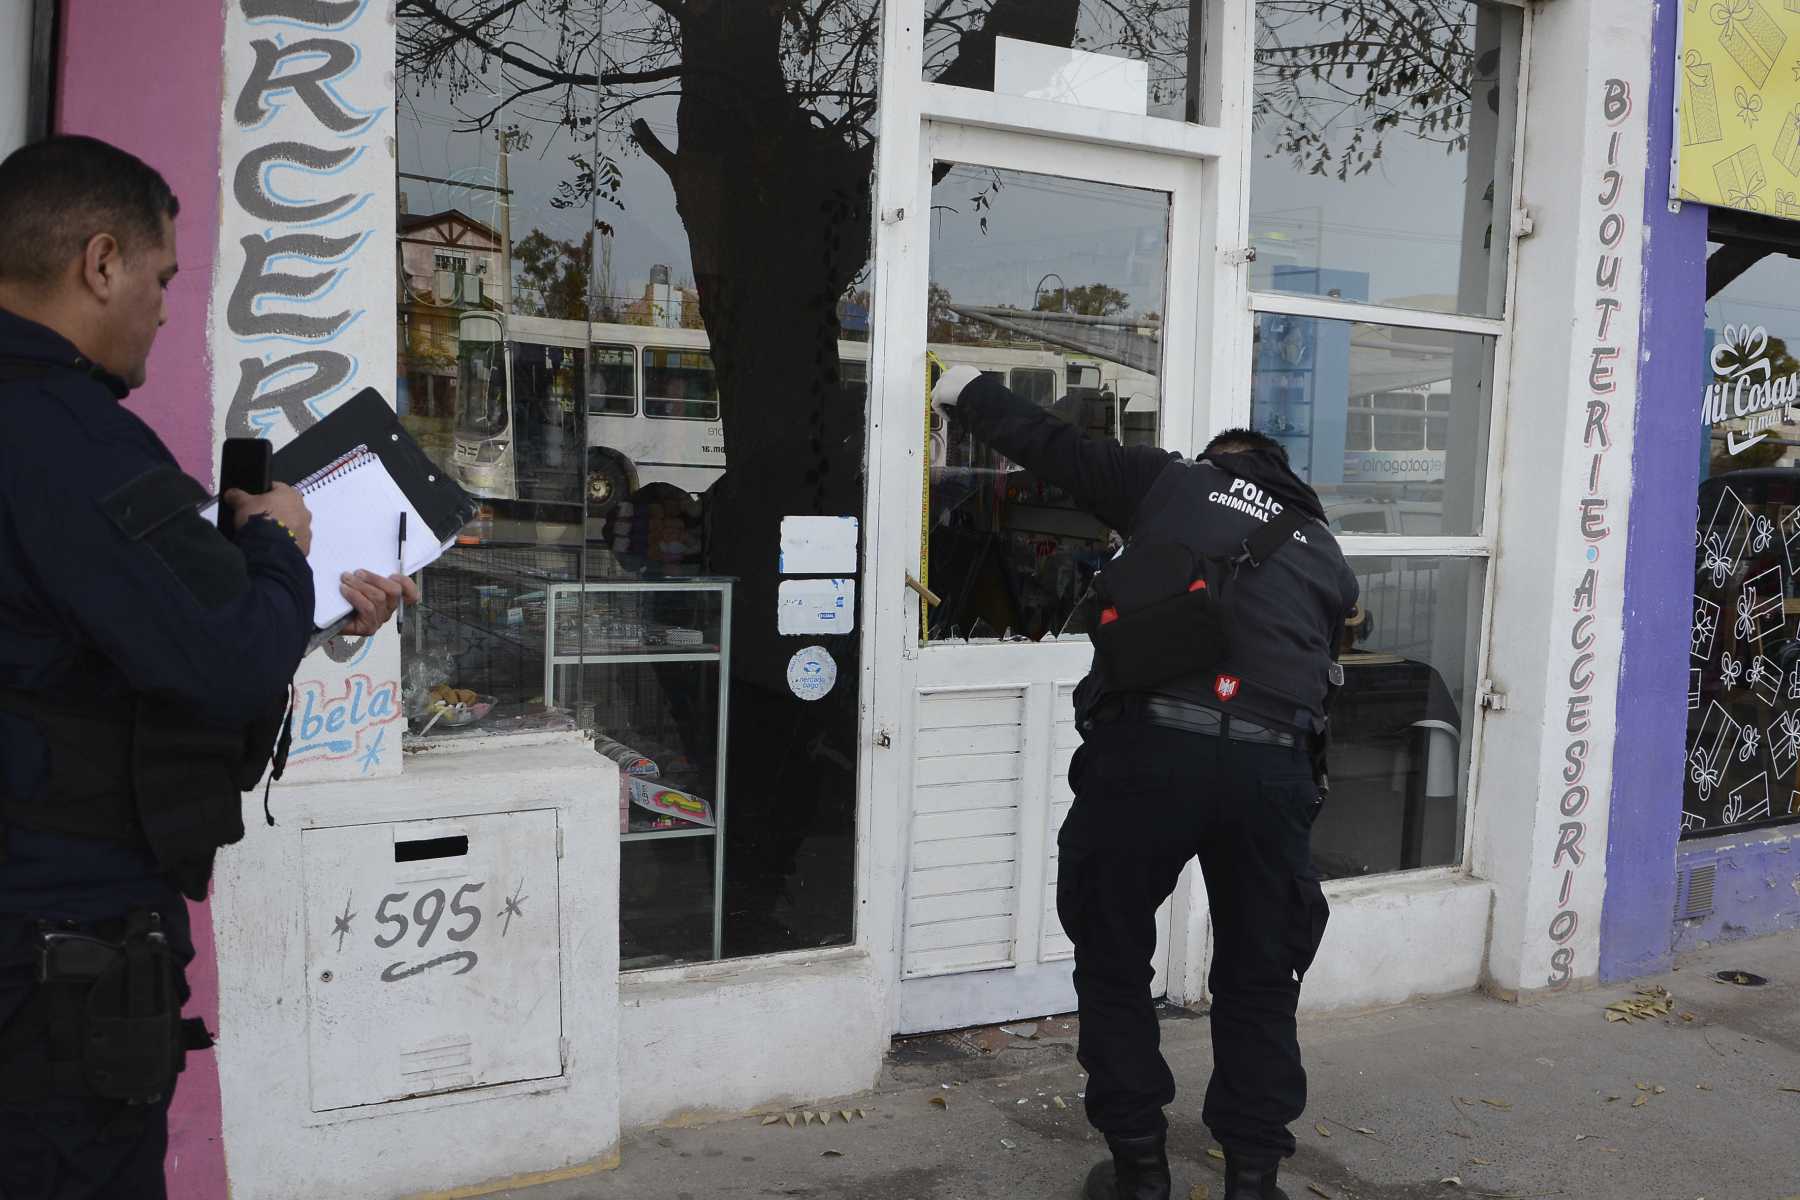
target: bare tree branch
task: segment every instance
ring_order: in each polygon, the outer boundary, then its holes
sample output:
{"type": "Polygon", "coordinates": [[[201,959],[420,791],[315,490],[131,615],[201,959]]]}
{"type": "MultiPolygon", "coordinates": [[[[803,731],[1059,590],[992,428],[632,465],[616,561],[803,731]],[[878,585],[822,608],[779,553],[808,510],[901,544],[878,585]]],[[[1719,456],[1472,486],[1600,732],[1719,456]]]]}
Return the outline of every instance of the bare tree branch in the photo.
{"type": "MultiPolygon", "coordinates": [[[[460,40],[509,65],[535,76],[551,86],[592,87],[597,83],[602,86],[626,86],[664,81],[679,78],[682,72],[681,64],[675,63],[648,70],[598,73],[566,71],[546,62],[534,62],[515,51],[516,42],[496,40],[482,35],[479,31],[504,12],[510,12],[527,0],[511,0],[503,7],[473,23],[465,24],[448,15],[434,0],[400,0],[396,13],[422,17],[438,24],[453,35],[452,41],[460,40]]],[[[536,86],[518,94],[529,94],[544,91],[546,87],[536,86]]]]}
{"type": "Polygon", "coordinates": [[[633,139],[648,157],[673,180],[676,175],[677,162],[675,153],[664,144],[651,128],[647,121],[640,117],[632,121],[630,128],[633,139]]]}

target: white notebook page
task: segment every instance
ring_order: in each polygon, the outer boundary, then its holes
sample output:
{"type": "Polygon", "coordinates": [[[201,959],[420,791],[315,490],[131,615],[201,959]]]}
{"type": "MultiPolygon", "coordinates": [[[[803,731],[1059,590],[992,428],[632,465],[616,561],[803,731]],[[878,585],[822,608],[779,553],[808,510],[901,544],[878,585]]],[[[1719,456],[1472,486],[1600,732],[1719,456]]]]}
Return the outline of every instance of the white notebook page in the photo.
{"type": "Polygon", "coordinates": [[[316,590],[314,624],[322,630],[353,611],[341,591],[341,574],[363,569],[385,576],[400,572],[412,574],[439,557],[448,544],[438,542],[427,524],[374,454],[363,449],[299,485],[312,518],[312,545],[308,557],[316,590]],[[406,516],[404,547],[399,541],[401,513],[406,516]]]}

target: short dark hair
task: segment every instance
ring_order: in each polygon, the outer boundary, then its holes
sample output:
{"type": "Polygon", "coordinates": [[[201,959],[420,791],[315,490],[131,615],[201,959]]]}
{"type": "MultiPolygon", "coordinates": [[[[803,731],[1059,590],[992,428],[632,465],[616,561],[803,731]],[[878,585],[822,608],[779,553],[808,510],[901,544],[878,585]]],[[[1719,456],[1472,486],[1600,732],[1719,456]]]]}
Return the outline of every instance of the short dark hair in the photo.
{"type": "Polygon", "coordinates": [[[0,279],[39,285],[52,282],[98,233],[111,233],[127,255],[146,244],[161,245],[163,217],[175,218],[180,204],[162,175],[140,159],[98,138],[61,134],[24,146],[0,162],[0,279]]]}
{"type": "Polygon", "coordinates": [[[1231,428],[1216,434],[1204,449],[1204,454],[1221,454],[1257,450],[1275,452],[1285,464],[1288,460],[1286,449],[1279,441],[1264,434],[1248,428],[1231,428]]]}

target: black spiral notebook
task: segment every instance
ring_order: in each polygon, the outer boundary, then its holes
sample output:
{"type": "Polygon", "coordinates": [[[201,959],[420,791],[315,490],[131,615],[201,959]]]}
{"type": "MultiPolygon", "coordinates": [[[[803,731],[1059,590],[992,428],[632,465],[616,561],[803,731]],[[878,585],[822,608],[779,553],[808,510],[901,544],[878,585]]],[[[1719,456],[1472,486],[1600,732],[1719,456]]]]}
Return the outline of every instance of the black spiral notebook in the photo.
{"type": "Polygon", "coordinates": [[[313,571],[316,597],[314,625],[326,631],[350,616],[351,607],[341,594],[339,579],[342,573],[363,568],[380,574],[413,573],[439,558],[477,511],[476,501],[412,439],[381,394],[367,387],[273,454],[272,477],[302,492],[312,516],[312,547],[307,559],[313,571]]]}

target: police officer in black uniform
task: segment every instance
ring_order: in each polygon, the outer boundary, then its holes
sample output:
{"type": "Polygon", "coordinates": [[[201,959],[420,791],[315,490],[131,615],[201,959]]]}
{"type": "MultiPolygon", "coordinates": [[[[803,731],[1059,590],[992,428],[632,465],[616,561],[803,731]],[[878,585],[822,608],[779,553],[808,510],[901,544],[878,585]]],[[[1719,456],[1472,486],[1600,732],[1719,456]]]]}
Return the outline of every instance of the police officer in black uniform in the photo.
{"type": "MultiPolygon", "coordinates": [[[[185,900],[205,899],[216,849],[242,837],[241,793],[259,780],[285,727],[287,688],[309,643],[315,596],[305,557],[311,526],[299,494],[283,484],[264,496],[229,493],[231,536],[199,514],[206,489],[182,472],[155,433],[120,403],[143,379],[176,264],[173,220],[179,207],[163,178],[135,157],[93,138],[57,137],[19,150],[0,164],[0,1198],[14,1200],[163,1196],[168,1102],[186,1051],[211,1045],[203,1026],[180,1018],[192,948],[185,900]]],[[[343,586],[357,613],[345,634],[373,635],[414,585],[361,572],[343,586]]]]}
{"type": "Polygon", "coordinates": [[[1344,620],[1355,608],[1359,587],[1329,531],[1316,493],[1293,473],[1278,442],[1245,429],[1219,434],[1196,462],[1159,449],[1097,439],[1009,392],[997,378],[960,365],[945,372],[933,390],[933,406],[1009,459],[1058,487],[1128,540],[1095,586],[1095,666],[1075,694],[1083,742],[1069,770],[1076,800],[1059,835],[1058,913],[1073,943],[1080,1014],[1079,1060],[1089,1074],[1085,1110],[1113,1153],[1087,1179],[1088,1200],[1164,1200],[1171,1195],[1164,1108],[1175,1096],[1150,993],[1156,914],[1189,859],[1199,856],[1217,942],[1210,977],[1215,1065],[1202,1116],[1226,1154],[1226,1200],[1285,1198],[1276,1183],[1278,1164],[1296,1148],[1287,1126],[1304,1111],[1306,1085],[1294,1022],[1301,981],[1323,934],[1328,909],[1310,860],[1310,827],[1319,808],[1327,698],[1344,620]]]}

